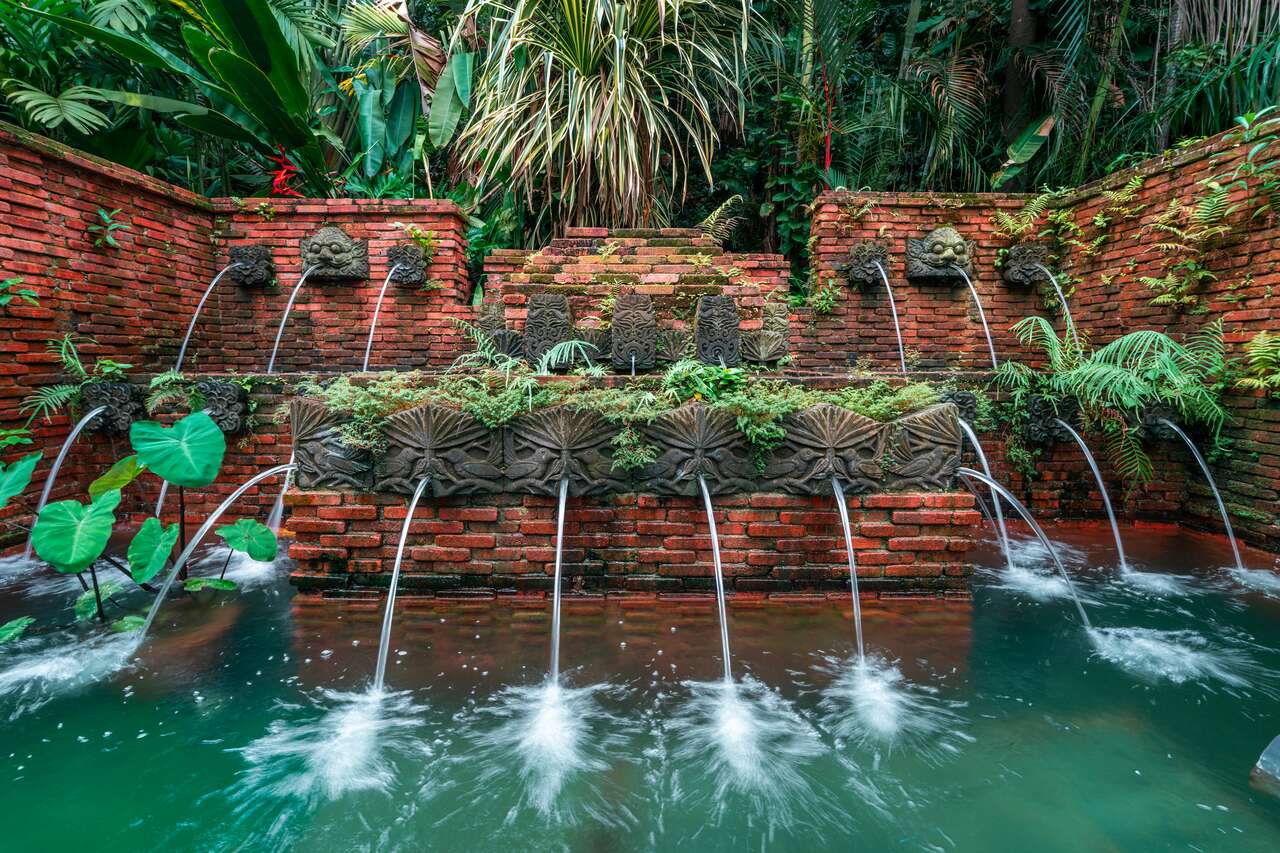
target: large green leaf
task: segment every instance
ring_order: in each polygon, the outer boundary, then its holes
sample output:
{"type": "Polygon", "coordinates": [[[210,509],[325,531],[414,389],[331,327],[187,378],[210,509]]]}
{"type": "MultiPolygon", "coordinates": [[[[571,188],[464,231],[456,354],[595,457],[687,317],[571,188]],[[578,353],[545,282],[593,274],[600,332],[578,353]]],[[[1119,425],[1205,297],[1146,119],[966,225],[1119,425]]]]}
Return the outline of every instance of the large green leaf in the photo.
{"type": "Polygon", "coordinates": [[[1020,174],[1027,164],[1044,145],[1056,122],[1055,116],[1048,115],[1030,123],[1007,148],[1006,160],[991,179],[993,189],[998,188],[1020,174]]]}
{"type": "Polygon", "coordinates": [[[269,140],[259,138],[252,132],[221,113],[211,110],[203,114],[177,115],[176,120],[180,123],[195,130],[228,140],[247,143],[258,146],[263,153],[276,153],[271,149],[269,140]]]}
{"type": "Polygon", "coordinates": [[[386,124],[381,89],[358,80],[355,84],[357,107],[357,128],[364,147],[362,166],[365,177],[370,178],[376,175],[382,167],[387,152],[386,145],[386,124]]]}
{"type": "Polygon", "coordinates": [[[307,145],[313,138],[304,114],[300,116],[291,113],[270,80],[252,63],[226,50],[214,49],[209,54],[210,63],[226,88],[245,111],[261,124],[274,142],[292,148],[307,145]]]}
{"type": "Polygon", "coordinates": [[[464,107],[469,107],[471,95],[474,69],[475,53],[456,53],[451,55],[449,63],[452,73],[453,85],[459,100],[464,107]]]}
{"type": "Polygon", "coordinates": [[[209,18],[235,54],[250,62],[269,78],[287,108],[295,115],[308,115],[310,107],[310,97],[299,66],[297,55],[285,37],[270,4],[257,0],[204,0],[203,6],[209,18]]]}
{"type": "Polygon", "coordinates": [[[190,578],[184,582],[184,590],[191,592],[196,592],[207,589],[219,591],[234,591],[238,588],[235,582],[228,580],[216,578],[198,577],[200,578],[190,578]]]}
{"type": "Polygon", "coordinates": [[[277,542],[276,537],[269,527],[253,519],[240,519],[233,524],[220,527],[216,531],[232,550],[249,554],[252,559],[262,562],[274,560],[277,552],[277,542]]]}
{"type": "Polygon", "coordinates": [[[0,645],[14,641],[20,638],[28,627],[36,621],[34,617],[28,616],[22,616],[9,621],[0,626],[0,645]]]}
{"type": "Polygon", "coordinates": [[[114,512],[121,499],[120,490],[109,490],[87,506],[75,500],[66,500],[46,505],[39,515],[32,532],[32,544],[37,554],[62,573],[78,573],[83,571],[101,555],[109,540],[115,519],[114,512]]]}
{"type": "Polygon", "coordinates": [[[178,523],[164,527],[158,518],[150,517],[145,520],[128,547],[127,554],[133,580],[139,584],[147,583],[162,570],[179,536],[180,530],[178,523]]]}
{"type": "Polygon", "coordinates": [[[193,115],[202,115],[208,112],[207,108],[191,102],[119,90],[98,90],[97,95],[101,99],[160,113],[181,113],[193,115]]]}
{"type": "Polygon", "coordinates": [[[203,412],[196,412],[182,418],[171,429],[152,421],[135,422],[130,428],[130,440],[139,460],[163,479],[174,485],[193,487],[207,486],[215,480],[221,466],[226,447],[225,437],[209,415],[203,412]]]}
{"type": "MultiPolygon", "coordinates": [[[[73,610],[77,621],[86,621],[97,614],[97,597],[92,587],[80,595],[73,604],[73,610]]],[[[103,601],[120,591],[120,585],[114,582],[104,582],[98,586],[98,595],[103,601]]]]}
{"type": "Polygon", "coordinates": [[[130,455],[118,461],[103,475],[91,482],[87,492],[91,500],[96,499],[105,492],[113,489],[122,490],[145,471],[146,467],[138,463],[136,455],[130,455]]]}
{"type": "Polygon", "coordinates": [[[24,456],[7,466],[0,465],[0,508],[6,506],[9,500],[22,492],[28,486],[35,467],[41,457],[41,452],[35,452],[24,456]]]}
{"type": "Polygon", "coordinates": [[[110,630],[117,633],[125,633],[134,631],[139,629],[145,625],[146,620],[144,616],[134,614],[130,614],[120,618],[111,624],[110,630]]]}
{"type": "Polygon", "coordinates": [[[443,147],[453,135],[460,119],[464,106],[457,93],[454,81],[455,67],[452,62],[445,66],[437,82],[435,91],[432,96],[428,124],[429,139],[436,148],[443,147]]]}

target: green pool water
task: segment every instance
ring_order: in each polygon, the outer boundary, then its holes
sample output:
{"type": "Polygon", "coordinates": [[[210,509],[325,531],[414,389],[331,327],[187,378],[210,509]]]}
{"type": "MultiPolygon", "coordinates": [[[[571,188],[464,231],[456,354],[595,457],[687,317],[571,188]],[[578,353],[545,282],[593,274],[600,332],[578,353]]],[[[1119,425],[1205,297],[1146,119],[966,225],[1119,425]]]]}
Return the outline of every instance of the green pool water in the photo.
{"type": "MultiPolygon", "coordinates": [[[[237,597],[174,599],[138,656],[118,667],[128,646],[78,630],[46,631],[0,649],[0,848],[7,851],[418,850],[726,851],[777,850],[1280,850],[1280,801],[1248,786],[1249,769],[1280,727],[1280,596],[1264,576],[1232,577],[1226,542],[1188,534],[1126,529],[1129,558],[1141,571],[1181,574],[1154,584],[1118,578],[1108,531],[1098,528],[1052,529],[1095,623],[1109,635],[1087,636],[1067,599],[1039,574],[1006,576],[994,552],[985,552],[971,603],[867,605],[865,629],[873,666],[856,670],[848,602],[815,598],[782,605],[730,607],[735,688],[723,687],[714,603],[709,597],[662,604],[568,600],[564,615],[564,689],[550,694],[543,686],[549,650],[549,609],[506,602],[404,603],[392,647],[386,697],[366,695],[377,651],[378,603],[302,604],[285,581],[286,566],[236,565],[231,573],[244,587],[237,597]]],[[[75,581],[7,563],[1,575],[0,622],[28,612],[46,626],[69,621],[75,581]]],[[[1014,560],[1032,573],[1048,568],[1042,551],[1019,539],[1014,560]]]]}

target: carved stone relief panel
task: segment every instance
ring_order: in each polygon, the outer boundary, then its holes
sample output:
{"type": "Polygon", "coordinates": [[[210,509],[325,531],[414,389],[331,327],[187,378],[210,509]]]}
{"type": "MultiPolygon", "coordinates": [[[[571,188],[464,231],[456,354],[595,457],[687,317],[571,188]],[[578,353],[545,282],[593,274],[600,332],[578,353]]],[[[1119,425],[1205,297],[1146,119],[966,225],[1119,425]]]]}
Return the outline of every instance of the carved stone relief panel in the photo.
{"type": "Polygon", "coordinates": [[[586,355],[593,365],[605,362],[609,359],[611,344],[611,330],[592,327],[577,327],[574,332],[574,338],[580,340],[589,345],[586,355]]]}
{"type": "Polygon", "coordinates": [[[235,433],[240,431],[244,426],[249,413],[248,394],[244,387],[236,382],[212,379],[202,379],[196,382],[195,391],[203,398],[206,411],[224,433],[235,433]]]}
{"type": "Polygon", "coordinates": [[[91,432],[126,433],[134,421],[146,419],[147,415],[144,402],[145,396],[141,388],[126,381],[110,381],[106,382],[93,382],[83,385],[80,392],[81,409],[86,413],[100,406],[107,406],[106,410],[91,420],[85,428],[91,432]]]}
{"type": "Polygon", "coordinates": [[[881,240],[863,240],[854,244],[851,248],[845,264],[845,271],[850,284],[857,286],[882,286],[881,269],[888,270],[888,246],[881,240]]]}
{"type": "Polygon", "coordinates": [[[372,461],[369,452],[350,448],[341,441],[339,429],[340,420],[329,412],[325,405],[315,400],[301,398],[291,401],[290,408],[293,436],[294,459],[297,465],[295,480],[301,489],[349,489],[364,490],[370,488],[372,479],[372,461]]]}
{"type": "Polygon", "coordinates": [[[955,228],[944,226],[935,229],[922,239],[907,239],[906,277],[913,281],[937,284],[963,284],[963,277],[960,271],[971,274],[974,245],[971,241],[966,241],[955,228]]]}
{"type": "Polygon", "coordinates": [[[695,401],[662,415],[643,428],[646,439],[658,447],[658,458],[639,472],[637,478],[641,491],[668,494],[699,495],[698,475],[705,477],[709,490],[715,494],[753,491],[756,471],[746,439],[737,429],[735,417],[727,412],[712,410],[695,401]]]}
{"type": "Polygon", "coordinates": [[[655,352],[656,360],[662,362],[676,362],[690,355],[690,334],[681,330],[668,328],[658,330],[655,343],[655,352]]]}
{"type": "Polygon", "coordinates": [[[227,274],[238,286],[250,288],[267,288],[275,281],[275,270],[269,246],[260,244],[232,246],[229,251],[229,263],[240,265],[229,270],[227,274]]]}
{"type": "Polygon", "coordinates": [[[423,248],[415,243],[402,243],[391,246],[387,256],[388,268],[395,270],[391,274],[391,280],[399,286],[412,287],[420,287],[426,283],[426,261],[423,248]]]}
{"type": "Polygon", "coordinates": [[[763,364],[774,364],[786,357],[788,353],[787,339],[781,335],[762,329],[743,332],[741,338],[741,346],[742,360],[750,363],[763,364]]]}
{"type": "Polygon", "coordinates": [[[762,330],[782,336],[786,340],[790,339],[791,323],[790,319],[791,315],[790,306],[784,301],[771,300],[766,302],[763,309],[762,330]]]}
{"type": "Polygon", "coordinates": [[[730,367],[737,366],[741,360],[741,343],[740,322],[733,297],[708,295],[701,298],[696,315],[695,342],[698,359],[704,363],[730,367]]]}
{"type": "Polygon", "coordinates": [[[1049,265],[1049,247],[1041,243],[1018,243],[1010,247],[1004,257],[1001,274],[1004,281],[1014,286],[1029,287],[1050,281],[1046,270],[1049,265]]]}
{"type": "Polygon", "coordinates": [[[918,412],[906,415],[893,422],[888,458],[886,462],[886,488],[896,490],[939,490],[951,488],[960,462],[962,435],[959,427],[957,407],[952,403],[939,403],[918,412]]]}
{"type": "Polygon", "coordinates": [[[469,413],[437,405],[429,404],[391,415],[386,419],[383,430],[387,440],[387,450],[378,461],[375,470],[375,491],[413,494],[423,475],[432,476],[428,493],[437,497],[481,492],[494,493],[503,491],[502,452],[501,434],[488,428],[469,413]]]}
{"type": "Polygon", "coordinates": [[[570,307],[567,297],[563,294],[539,293],[530,297],[523,336],[524,356],[531,365],[536,365],[545,353],[554,346],[573,337],[574,331],[570,307]]]}
{"type": "Polygon", "coordinates": [[[614,305],[611,332],[611,356],[614,369],[619,372],[630,372],[633,367],[637,371],[654,369],[657,358],[657,322],[652,300],[647,294],[633,294],[619,294],[614,305]]]}
{"type": "Polygon", "coordinates": [[[309,237],[302,238],[300,244],[302,269],[315,268],[309,279],[317,281],[354,281],[367,279],[369,274],[368,241],[354,239],[338,226],[327,225],[322,227],[309,237]]]}
{"type": "Polygon", "coordinates": [[[630,488],[625,476],[613,471],[612,440],[618,429],[595,413],[575,411],[571,406],[557,406],[517,418],[505,429],[505,452],[506,474],[511,492],[556,495],[562,478],[569,476],[571,494],[576,496],[626,491],[630,488]]]}
{"type": "Polygon", "coordinates": [[[880,490],[883,474],[881,463],[888,442],[889,426],[832,404],[823,403],[787,416],[782,424],[787,434],[783,446],[775,452],[765,475],[771,488],[803,494],[831,494],[831,475],[838,476],[846,493],[854,494],[880,490]]]}

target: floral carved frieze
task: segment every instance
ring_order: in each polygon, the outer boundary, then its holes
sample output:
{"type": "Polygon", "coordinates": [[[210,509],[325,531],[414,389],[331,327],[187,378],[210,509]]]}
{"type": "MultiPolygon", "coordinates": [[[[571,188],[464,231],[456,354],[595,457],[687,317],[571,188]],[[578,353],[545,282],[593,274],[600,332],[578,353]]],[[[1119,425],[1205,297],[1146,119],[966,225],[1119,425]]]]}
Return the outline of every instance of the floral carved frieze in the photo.
{"type": "Polygon", "coordinates": [[[741,356],[744,361],[757,364],[776,364],[788,355],[788,341],[786,337],[777,333],[763,329],[742,332],[741,341],[741,356]]]}
{"type": "Polygon", "coordinates": [[[888,247],[882,240],[861,240],[852,246],[843,267],[850,284],[861,286],[876,286],[882,283],[882,270],[888,269],[888,247]]]}
{"type": "Polygon", "coordinates": [[[917,412],[901,417],[890,425],[892,431],[885,466],[885,488],[895,490],[944,490],[952,487],[960,461],[962,435],[957,418],[957,407],[952,403],[939,403],[917,412]]]}
{"type": "Polygon", "coordinates": [[[907,239],[906,275],[908,279],[916,282],[938,284],[963,284],[963,275],[971,273],[974,244],[964,239],[956,229],[949,226],[944,226],[935,229],[922,239],[907,239]]]}
{"type": "Polygon", "coordinates": [[[306,489],[344,489],[367,490],[372,484],[372,458],[367,451],[352,448],[342,442],[340,430],[341,421],[320,402],[303,398],[292,401],[290,409],[293,438],[293,456],[297,466],[295,479],[299,487],[306,489]]]}
{"type": "Polygon", "coordinates": [[[127,433],[133,422],[146,419],[145,396],[141,388],[125,381],[90,382],[82,386],[80,393],[81,408],[87,412],[105,405],[106,410],[93,418],[85,427],[89,432],[127,433]]]}
{"type": "Polygon", "coordinates": [[[595,494],[628,490],[626,478],[613,470],[612,441],[618,430],[596,413],[578,411],[569,406],[558,406],[517,418],[504,430],[506,474],[511,492],[556,495],[562,478],[569,477],[571,493],[576,495],[595,494]]]}
{"type": "Polygon", "coordinates": [[[644,428],[645,438],[658,448],[658,459],[641,470],[637,477],[646,492],[691,495],[699,494],[698,477],[704,477],[711,493],[752,492],[756,473],[746,438],[737,430],[735,417],[727,412],[711,409],[698,403],[690,403],[656,418],[644,428]]]}
{"type": "Polygon", "coordinates": [[[729,367],[738,366],[741,360],[741,341],[740,322],[735,301],[732,296],[708,295],[702,297],[698,305],[695,330],[695,343],[697,358],[704,363],[729,367]]]}
{"type": "Polygon", "coordinates": [[[668,328],[658,330],[655,340],[655,357],[658,362],[675,362],[684,358],[689,354],[690,346],[690,337],[688,333],[677,329],[668,328]]]}
{"type": "Polygon", "coordinates": [[[650,370],[656,366],[657,356],[657,319],[652,300],[647,294],[633,294],[619,295],[615,302],[611,330],[611,358],[614,369],[619,372],[650,370]]]}
{"type": "Polygon", "coordinates": [[[237,284],[242,287],[259,289],[271,286],[275,280],[275,269],[270,248],[262,244],[232,246],[229,251],[229,262],[233,265],[226,274],[237,284]]]}
{"type": "Polygon", "coordinates": [[[503,489],[503,448],[500,434],[490,430],[471,414],[437,405],[424,405],[388,416],[383,428],[388,447],[375,466],[375,491],[412,494],[423,476],[431,475],[429,492],[437,497],[480,492],[497,492],[503,489]]]}
{"type": "Polygon", "coordinates": [[[1006,283],[1021,287],[1029,287],[1048,282],[1050,278],[1048,271],[1050,256],[1049,247],[1042,243],[1016,243],[1005,252],[1001,267],[1002,278],[1006,283]]]}
{"type": "Polygon", "coordinates": [[[427,282],[426,270],[427,264],[423,248],[415,243],[402,243],[394,245],[388,250],[387,261],[391,280],[397,285],[407,287],[420,287],[427,282]]]}
{"type": "Polygon", "coordinates": [[[528,302],[527,314],[523,337],[524,356],[530,364],[537,365],[545,353],[556,345],[573,338],[574,332],[571,311],[567,297],[563,294],[540,293],[532,295],[528,302]]]}
{"type": "Polygon", "coordinates": [[[369,274],[368,241],[353,238],[337,226],[328,225],[322,227],[309,237],[302,238],[300,242],[301,263],[304,270],[311,269],[310,278],[317,281],[355,281],[367,279],[369,274]]]}
{"type": "Polygon", "coordinates": [[[764,475],[772,487],[782,491],[809,494],[828,494],[832,491],[831,476],[838,476],[842,488],[849,493],[863,493],[879,490],[882,486],[883,472],[881,463],[888,443],[888,425],[831,404],[823,403],[790,415],[784,419],[783,426],[787,436],[782,446],[774,455],[764,475]]]}
{"type": "Polygon", "coordinates": [[[247,390],[237,382],[212,379],[202,379],[196,382],[195,389],[203,401],[204,409],[224,433],[237,433],[244,427],[249,414],[249,400],[247,390]]]}

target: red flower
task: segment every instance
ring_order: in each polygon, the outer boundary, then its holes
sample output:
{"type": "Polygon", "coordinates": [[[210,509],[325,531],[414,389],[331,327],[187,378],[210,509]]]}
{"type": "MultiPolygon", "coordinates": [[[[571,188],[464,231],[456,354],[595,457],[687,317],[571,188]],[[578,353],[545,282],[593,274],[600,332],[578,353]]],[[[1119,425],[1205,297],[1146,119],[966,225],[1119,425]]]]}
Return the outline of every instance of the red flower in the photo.
{"type": "Polygon", "coordinates": [[[298,169],[287,156],[282,146],[278,149],[280,154],[267,158],[278,167],[273,172],[271,196],[304,197],[301,193],[291,186],[290,182],[298,173],[298,169]]]}

